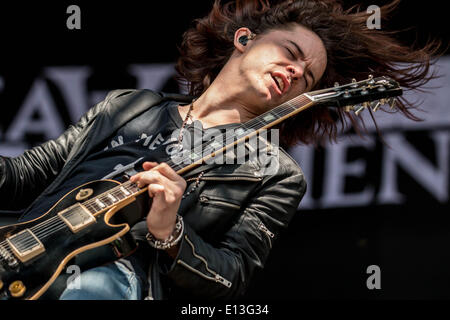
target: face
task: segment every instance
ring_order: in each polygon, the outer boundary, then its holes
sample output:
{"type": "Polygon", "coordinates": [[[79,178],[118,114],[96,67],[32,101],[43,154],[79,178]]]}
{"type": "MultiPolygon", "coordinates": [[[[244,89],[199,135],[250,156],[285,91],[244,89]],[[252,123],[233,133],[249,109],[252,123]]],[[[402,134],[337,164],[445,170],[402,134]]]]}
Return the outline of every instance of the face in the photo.
{"type": "Polygon", "coordinates": [[[242,49],[238,64],[240,84],[249,106],[253,106],[262,112],[274,107],[312,89],[322,76],[325,70],[327,62],[326,50],[321,40],[315,33],[300,25],[295,24],[287,30],[273,30],[257,36],[246,45],[242,49]]]}

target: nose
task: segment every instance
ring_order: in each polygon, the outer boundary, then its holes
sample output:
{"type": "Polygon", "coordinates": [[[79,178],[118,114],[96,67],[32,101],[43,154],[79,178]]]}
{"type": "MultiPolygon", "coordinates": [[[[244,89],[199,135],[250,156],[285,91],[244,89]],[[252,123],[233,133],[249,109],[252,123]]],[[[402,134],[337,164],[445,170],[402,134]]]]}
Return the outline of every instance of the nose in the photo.
{"type": "Polygon", "coordinates": [[[302,66],[289,65],[287,68],[287,70],[290,75],[292,80],[296,80],[300,79],[303,75],[304,70],[302,66]]]}

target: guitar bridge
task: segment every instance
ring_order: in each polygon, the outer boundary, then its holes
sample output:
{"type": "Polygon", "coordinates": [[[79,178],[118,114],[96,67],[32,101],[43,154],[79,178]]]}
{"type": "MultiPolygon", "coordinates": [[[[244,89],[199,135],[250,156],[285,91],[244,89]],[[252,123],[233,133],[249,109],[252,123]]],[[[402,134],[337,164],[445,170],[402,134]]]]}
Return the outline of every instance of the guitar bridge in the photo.
{"type": "Polygon", "coordinates": [[[82,204],[78,203],[64,210],[59,212],[58,215],[67,225],[73,233],[76,233],[84,228],[97,221],[95,218],[82,204]]]}

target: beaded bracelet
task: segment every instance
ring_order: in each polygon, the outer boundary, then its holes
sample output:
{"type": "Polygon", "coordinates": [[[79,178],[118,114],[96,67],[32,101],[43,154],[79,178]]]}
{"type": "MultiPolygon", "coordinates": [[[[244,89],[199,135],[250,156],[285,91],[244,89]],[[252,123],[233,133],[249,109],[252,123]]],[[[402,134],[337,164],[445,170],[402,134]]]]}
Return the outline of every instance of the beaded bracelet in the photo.
{"type": "Polygon", "coordinates": [[[172,233],[167,239],[163,240],[159,240],[154,237],[150,232],[147,233],[146,238],[151,246],[157,249],[165,250],[173,247],[179,243],[182,237],[184,229],[184,224],[183,219],[179,214],[178,216],[177,214],[175,227],[172,233]]]}

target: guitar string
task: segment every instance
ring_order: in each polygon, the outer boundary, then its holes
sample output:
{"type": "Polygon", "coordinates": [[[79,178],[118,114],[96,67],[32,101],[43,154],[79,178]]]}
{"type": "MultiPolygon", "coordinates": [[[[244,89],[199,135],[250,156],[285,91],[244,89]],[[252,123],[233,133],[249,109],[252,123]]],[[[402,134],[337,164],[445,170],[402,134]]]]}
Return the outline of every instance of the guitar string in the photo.
{"type": "MultiPolygon", "coordinates": [[[[46,236],[46,232],[50,230],[58,230],[62,229],[58,227],[64,227],[67,225],[59,216],[55,216],[48,220],[58,220],[50,225],[47,224],[47,225],[43,227],[41,225],[39,228],[35,228],[36,226],[31,228],[34,234],[39,238],[46,236]]],[[[70,221],[71,218],[76,215],[79,214],[79,211],[68,212],[64,217],[70,221]]],[[[20,241],[22,242],[22,246],[26,246],[27,244],[35,242],[36,241],[32,239],[32,236],[29,236],[28,242],[24,241],[20,241]]],[[[91,209],[90,211],[91,213],[96,210],[91,209]]],[[[119,197],[117,197],[119,200],[120,201],[119,197]]],[[[18,239],[19,241],[22,239],[18,239]]],[[[114,204],[113,202],[111,205],[114,204]]]]}
{"type": "MultiPolygon", "coordinates": [[[[44,227],[48,227],[48,223],[52,222],[57,219],[57,223],[58,223],[63,220],[58,217],[60,216],[55,216],[51,218],[50,218],[43,222],[37,225],[30,228],[32,231],[37,232],[44,227]]],[[[95,208],[92,204],[95,203],[95,199],[93,203],[89,203],[89,200],[82,204],[89,209],[89,208],[92,210],[88,210],[92,213],[94,213],[99,210],[95,208]]],[[[67,218],[69,218],[74,214],[78,212],[70,212],[66,215],[63,215],[67,218]]],[[[117,194],[117,190],[113,190],[116,188],[114,188],[109,191],[113,191],[116,196],[117,194]]],[[[116,187],[126,187],[125,183],[116,187]]],[[[128,190],[126,191],[130,191],[132,190],[128,190]]],[[[123,190],[122,193],[120,194],[123,194],[123,190]]]]}
{"type": "MultiPolygon", "coordinates": [[[[10,246],[5,246],[5,245],[0,243],[0,247],[4,249],[8,254],[13,256],[14,258],[14,255],[12,251],[9,247],[10,246]]],[[[0,257],[5,258],[6,261],[8,259],[2,255],[0,255],[0,257]]]]}
{"type": "MultiPolygon", "coordinates": [[[[65,228],[67,224],[61,219],[57,220],[60,216],[55,216],[29,229],[35,228],[36,233],[34,234],[39,238],[43,238],[49,235],[65,228]],[[40,230],[38,227],[44,228],[40,230]],[[56,220],[55,223],[50,223],[56,220]]],[[[298,109],[290,104],[293,100],[295,103],[304,102],[308,103],[310,100],[302,95],[302,96],[293,99],[261,115],[262,118],[265,115],[274,114],[277,116],[282,117],[298,109]]],[[[115,203],[109,204],[107,203],[112,200],[107,196],[112,192],[120,191],[113,189],[124,187],[124,183],[112,189],[111,192],[107,192],[87,201],[83,204],[94,208],[93,204],[99,199],[102,203],[106,204],[106,208],[114,204],[115,203]],[[110,201],[105,201],[107,199],[110,201]]],[[[244,125],[247,130],[256,128],[260,124],[266,124],[266,121],[260,121],[257,117],[244,124],[244,125]]],[[[21,241],[21,248],[30,248],[28,246],[32,243],[37,243],[33,236],[28,234],[27,242],[21,241]]],[[[236,137],[232,136],[227,141],[225,138],[225,143],[221,146],[223,147],[235,141],[236,137]],[[233,139],[233,141],[229,140],[233,139]]],[[[1,246],[7,245],[6,250],[9,250],[9,246],[6,240],[0,243],[1,246]]],[[[191,158],[188,156],[179,162],[183,163],[191,158]]],[[[206,142],[201,146],[210,146],[210,142],[206,142]]],[[[170,165],[171,160],[166,163],[170,165]]],[[[70,216],[76,213],[69,213],[70,216]]],[[[239,127],[235,129],[243,128],[242,126],[239,127]]],[[[223,138],[223,134],[219,136],[223,138]]],[[[176,163],[174,166],[178,166],[176,163]]]]}
{"type": "MultiPolygon", "coordinates": [[[[84,203],[84,205],[88,207],[93,207],[94,209],[96,208],[90,205],[92,205],[98,201],[106,205],[104,206],[107,207],[115,203],[110,201],[111,200],[108,195],[108,194],[112,194],[118,198],[117,202],[121,200],[117,195],[122,195],[122,192],[116,193],[118,192],[114,192],[115,190],[109,192],[105,195],[100,195],[93,199],[84,203]]],[[[287,106],[291,108],[288,110],[286,110],[286,106],[282,106],[281,110],[283,114],[285,111],[292,112],[292,109],[296,110],[295,108],[289,105],[287,106]]],[[[254,122],[258,122],[255,124],[264,123],[266,122],[262,122],[258,119],[254,122]]],[[[230,140],[233,139],[234,141],[235,137],[230,137],[229,141],[230,140]]],[[[224,145],[228,145],[227,140],[224,141],[226,141],[224,145]]],[[[281,114],[280,109],[276,112],[281,114]]],[[[250,128],[254,127],[253,123],[252,125],[251,123],[250,128]]],[[[209,144],[207,141],[206,145],[209,146],[209,144]]],[[[186,160],[189,158],[187,157],[184,159],[186,160]]],[[[273,109],[272,111],[271,109],[272,113],[274,113],[273,109]]],[[[249,121],[246,125],[248,126],[249,121]]],[[[119,186],[115,188],[120,188],[119,186]]],[[[223,134],[222,137],[223,139],[223,134]]]]}
{"type": "MultiPolygon", "coordinates": [[[[46,231],[52,231],[56,232],[64,228],[65,228],[66,224],[63,220],[58,217],[60,216],[54,216],[39,224],[30,228],[37,237],[43,237],[47,236],[46,231]],[[63,228],[58,228],[59,225],[63,228]],[[44,230],[44,233],[40,232],[44,230]]],[[[33,236],[24,232],[24,233],[18,236],[14,237],[14,246],[19,249],[30,249],[28,244],[37,243],[33,236]]],[[[10,253],[12,253],[9,245],[5,239],[4,241],[0,242],[0,246],[2,247],[10,253]]],[[[69,219],[70,217],[77,212],[71,212],[68,216],[69,219]]],[[[127,187],[127,185],[124,186],[125,183],[120,186],[127,187]]],[[[91,207],[93,206],[87,205],[91,207]]]]}
{"type": "MultiPolygon", "coordinates": [[[[97,199],[106,204],[106,208],[107,207],[111,205],[115,203],[113,201],[111,204],[107,203],[110,201],[108,195],[100,195],[95,198],[85,202],[84,205],[87,206],[95,208],[96,207],[90,205],[93,205],[97,200],[97,199]]],[[[289,109],[287,111],[286,109],[286,105],[281,105],[279,110],[275,112],[278,113],[282,116],[284,115],[285,111],[292,112],[292,109],[296,110],[296,108],[288,104],[289,109]]],[[[300,97],[299,100],[304,100],[308,101],[308,99],[306,98],[300,97]]],[[[258,120],[257,118],[255,122],[264,123],[266,123],[258,120]]],[[[233,139],[234,141],[235,137],[230,137],[229,141],[230,140],[233,139]]],[[[250,129],[254,127],[253,123],[252,125],[251,123],[250,128],[250,129]]],[[[228,145],[227,140],[224,145],[228,145]]],[[[189,159],[189,157],[187,157],[183,160],[185,160],[189,159]]],[[[269,110],[273,113],[274,113],[274,110],[269,110]]],[[[207,141],[206,145],[209,146],[209,144],[207,141]]],[[[248,127],[248,124],[250,121],[246,123],[248,127]]],[[[120,186],[116,187],[120,189],[120,186]]],[[[123,193],[118,193],[118,194],[122,194],[123,193]]],[[[113,194],[117,195],[117,193],[113,194]]],[[[170,160],[168,163],[171,162],[170,160]]],[[[110,191],[109,194],[111,193],[110,191]]]]}
{"type": "MultiPolygon", "coordinates": [[[[108,203],[112,200],[107,195],[112,193],[116,196],[119,195],[123,195],[123,191],[118,188],[123,187],[123,184],[114,188],[110,192],[106,192],[106,194],[102,194],[93,199],[87,201],[83,204],[91,207],[98,199],[107,207],[112,206],[116,202],[108,203]],[[116,192],[120,190],[120,194],[116,192]],[[108,199],[108,201],[105,200],[108,199]]],[[[66,228],[66,223],[60,219],[56,223],[52,223],[42,230],[35,232],[36,237],[42,239],[49,235],[57,232],[62,229],[66,228]]],[[[28,250],[34,247],[37,242],[32,235],[26,234],[24,232],[24,237],[29,238],[24,240],[15,238],[15,246],[20,250],[28,250]]],[[[77,212],[71,212],[67,215],[70,217],[77,212]]],[[[120,197],[116,197],[118,203],[121,200],[120,197]]],[[[56,216],[46,221],[59,218],[56,216]]],[[[227,139],[224,146],[228,146],[227,139]]],[[[233,139],[233,143],[235,138],[234,136],[229,139],[233,139]]],[[[210,144],[208,142],[204,144],[207,146],[210,144]]],[[[256,124],[260,124],[258,119],[256,124]]],[[[253,128],[253,123],[252,125],[249,129],[253,128]]],[[[189,159],[186,156],[185,160],[189,159]]],[[[292,110],[288,111],[292,113],[292,110]]],[[[247,122],[247,127],[249,123],[247,122]]]]}
{"type": "MultiPolygon", "coordinates": [[[[67,225],[59,216],[55,216],[38,225],[31,227],[30,230],[32,230],[34,235],[39,238],[43,238],[50,234],[58,231],[64,229],[67,225]],[[55,223],[54,220],[58,220],[55,223]]],[[[31,235],[25,232],[22,234],[14,237],[14,246],[19,250],[29,250],[36,245],[30,246],[32,244],[37,244],[36,239],[31,235]]],[[[6,240],[2,242],[1,241],[0,245],[6,249],[11,253],[11,250],[9,249],[9,245],[6,240]]],[[[78,212],[69,212],[65,217],[69,219],[78,212]]],[[[125,183],[121,185],[116,187],[128,187],[128,185],[123,186],[125,183]]],[[[96,212],[98,210],[88,204],[88,206],[94,208],[96,212]]],[[[113,203],[107,205],[110,206],[115,203],[113,203]]],[[[113,190],[116,192],[120,190],[113,190]]],[[[117,197],[119,200],[120,202],[120,197],[117,197]]],[[[109,198],[103,198],[109,200],[109,198]]]]}

